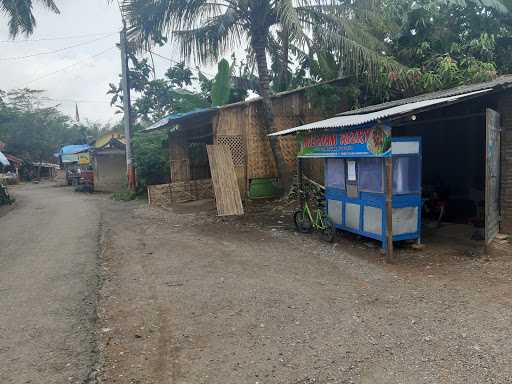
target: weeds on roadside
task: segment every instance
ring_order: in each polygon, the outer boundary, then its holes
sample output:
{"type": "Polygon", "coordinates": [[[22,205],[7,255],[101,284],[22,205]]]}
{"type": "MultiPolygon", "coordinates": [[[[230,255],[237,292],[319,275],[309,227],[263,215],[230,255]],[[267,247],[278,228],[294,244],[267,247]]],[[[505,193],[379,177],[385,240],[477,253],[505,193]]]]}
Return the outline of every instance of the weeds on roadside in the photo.
{"type": "Polygon", "coordinates": [[[136,192],[127,190],[123,190],[123,191],[113,193],[112,195],[112,199],[116,201],[130,201],[134,200],[138,197],[137,196],[136,192]]]}

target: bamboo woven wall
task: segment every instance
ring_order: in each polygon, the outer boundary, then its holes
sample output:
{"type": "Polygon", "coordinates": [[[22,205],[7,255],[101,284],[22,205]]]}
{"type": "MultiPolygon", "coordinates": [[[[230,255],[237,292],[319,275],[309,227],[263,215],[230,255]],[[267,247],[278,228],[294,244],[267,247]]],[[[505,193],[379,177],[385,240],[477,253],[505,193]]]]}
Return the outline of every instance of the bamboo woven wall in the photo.
{"type": "MultiPolygon", "coordinates": [[[[264,131],[264,126],[257,109],[261,108],[261,103],[255,102],[246,106],[248,111],[247,140],[247,178],[277,177],[277,172],[276,165],[272,155],[269,139],[264,131]]],[[[322,115],[313,113],[310,106],[307,102],[303,92],[299,92],[273,99],[274,125],[274,131],[278,131],[293,127],[305,123],[315,121],[322,119],[322,115]]],[[[299,148],[294,135],[279,138],[281,150],[289,166],[289,173],[294,175],[296,167],[296,156],[299,148]]]]}
{"type": "Polygon", "coordinates": [[[247,128],[250,123],[249,107],[242,105],[236,106],[238,107],[221,109],[216,118],[214,124],[214,128],[215,144],[228,146],[231,152],[235,169],[237,180],[241,195],[245,196],[247,189],[247,137],[246,139],[247,128]]]}
{"type": "Polygon", "coordinates": [[[148,203],[150,207],[169,207],[171,204],[171,193],[170,189],[169,184],[163,184],[161,185],[150,185],[147,187],[148,193],[148,203]]]}
{"type": "MultiPolygon", "coordinates": [[[[230,148],[240,191],[242,196],[247,196],[249,180],[254,178],[277,177],[277,169],[273,158],[269,139],[266,135],[259,111],[262,102],[254,102],[240,103],[220,108],[212,122],[213,136],[213,143],[219,145],[226,145],[230,148]]],[[[314,110],[311,104],[307,102],[304,91],[287,94],[273,98],[274,130],[278,131],[311,122],[320,120],[324,117],[314,110]]],[[[188,182],[191,173],[187,171],[188,156],[185,143],[186,133],[182,138],[174,136],[170,142],[171,173],[173,182],[182,181],[188,182]]],[[[294,135],[279,138],[281,150],[289,166],[290,175],[294,175],[296,168],[296,155],[299,149],[294,135]]],[[[309,175],[315,179],[322,179],[323,169],[323,162],[310,170],[314,173],[309,175]]]]}

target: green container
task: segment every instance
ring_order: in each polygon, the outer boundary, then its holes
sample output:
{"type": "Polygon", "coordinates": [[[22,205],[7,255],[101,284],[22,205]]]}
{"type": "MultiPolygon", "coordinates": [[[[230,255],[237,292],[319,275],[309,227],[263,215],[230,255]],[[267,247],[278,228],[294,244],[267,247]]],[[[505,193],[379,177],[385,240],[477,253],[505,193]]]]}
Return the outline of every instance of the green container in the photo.
{"type": "Polygon", "coordinates": [[[275,197],[277,193],[276,178],[255,178],[250,180],[249,198],[253,199],[266,198],[270,198],[275,197]]]}

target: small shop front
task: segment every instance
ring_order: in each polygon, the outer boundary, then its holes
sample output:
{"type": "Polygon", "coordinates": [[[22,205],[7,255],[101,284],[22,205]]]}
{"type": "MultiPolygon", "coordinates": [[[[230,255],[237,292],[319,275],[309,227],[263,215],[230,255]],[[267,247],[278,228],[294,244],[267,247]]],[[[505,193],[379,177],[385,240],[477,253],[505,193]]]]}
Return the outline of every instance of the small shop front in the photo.
{"type": "Polygon", "coordinates": [[[325,193],[327,213],[336,228],[381,241],[384,249],[388,248],[388,241],[413,240],[421,241],[421,140],[416,137],[408,137],[392,138],[390,126],[378,123],[373,123],[367,126],[354,129],[340,129],[317,133],[299,134],[300,149],[298,159],[323,158],[325,162],[325,193]]]}
{"type": "Polygon", "coordinates": [[[487,250],[501,231],[510,232],[512,218],[512,195],[509,188],[512,172],[508,156],[512,143],[510,136],[511,116],[508,106],[512,99],[512,76],[483,83],[373,106],[345,113],[332,118],[283,130],[272,135],[296,135],[300,144],[298,176],[301,181],[303,167],[310,159],[323,160],[326,214],[338,229],[381,241],[388,259],[393,258],[393,243],[405,240],[428,243],[439,249],[444,245],[487,250]]]}

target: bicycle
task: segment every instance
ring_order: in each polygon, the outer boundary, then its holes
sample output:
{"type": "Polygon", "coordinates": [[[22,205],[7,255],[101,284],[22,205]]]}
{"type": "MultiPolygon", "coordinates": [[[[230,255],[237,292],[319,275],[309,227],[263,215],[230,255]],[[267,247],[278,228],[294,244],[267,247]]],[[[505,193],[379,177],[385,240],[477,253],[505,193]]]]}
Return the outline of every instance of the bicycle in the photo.
{"type": "Polygon", "coordinates": [[[318,202],[318,206],[315,210],[313,215],[311,210],[309,207],[307,196],[304,199],[304,207],[294,213],[294,221],[297,231],[301,233],[309,233],[313,230],[321,232],[323,240],[329,242],[333,242],[336,234],[336,228],[334,224],[326,214],[324,205],[322,200],[318,202]]]}

